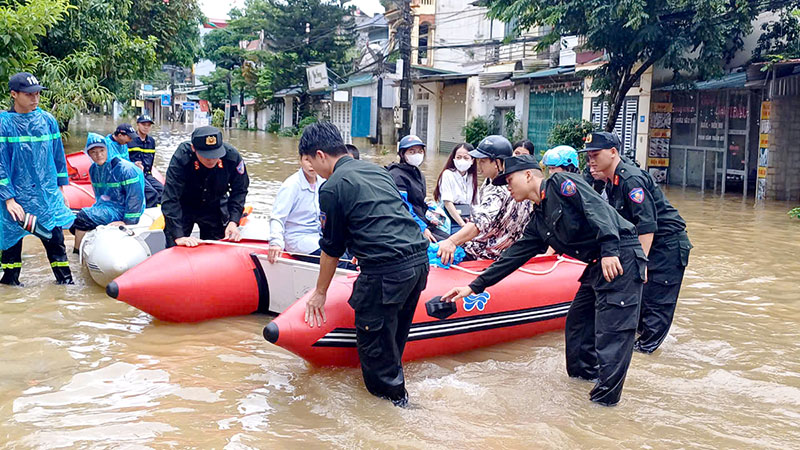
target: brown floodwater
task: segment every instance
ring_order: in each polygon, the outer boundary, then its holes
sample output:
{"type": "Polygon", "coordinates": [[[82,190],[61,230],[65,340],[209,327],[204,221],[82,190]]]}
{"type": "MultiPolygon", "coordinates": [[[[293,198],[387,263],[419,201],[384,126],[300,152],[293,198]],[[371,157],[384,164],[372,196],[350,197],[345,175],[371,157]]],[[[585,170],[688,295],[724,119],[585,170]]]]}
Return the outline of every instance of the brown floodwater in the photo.
{"type": "MultiPolygon", "coordinates": [[[[672,187],[666,193],[688,223],[693,249],[672,331],[660,350],[653,355],[634,354],[621,403],[615,408],[600,407],[588,402],[589,383],[569,379],[565,372],[563,334],[557,332],[466,353],[405,364],[412,409],[399,409],[366,393],[357,369],[319,369],[262,339],[261,330],[270,318],[256,315],[188,324],[165,323],[105,295],[70,254],[76,286],[55,286],[40,243],[26,239],[22,279],[26,288],[0,287],[0,447],[7,448],[330,448],[396,447],[411,448],[794,448],[800,447],[800,222],[785,213],[793,205],[775,202],[759,209],[735,196],[724,197],[672,187]]],[[[231,130],[225,137],[243,153],[252,179],[248,202],[265,215],[282,180],[297,169],[296,141],[259,132],[231,130]]],[[[165,170],[170,152],[188,136],[189,129],[167,126],[153,129],[158,143],[157,166],[165,170]]],[[[79,151],[87,130],[108,133],[114,126],[108,118],[84,117],[75,123],[67,150],[79,151]]],[[[393,158],[392,151],[364,150],[365,158],[386,164],[393,158]]],[[[431,179],[445,159],[438,155],[422,164],[431,179]]]]}

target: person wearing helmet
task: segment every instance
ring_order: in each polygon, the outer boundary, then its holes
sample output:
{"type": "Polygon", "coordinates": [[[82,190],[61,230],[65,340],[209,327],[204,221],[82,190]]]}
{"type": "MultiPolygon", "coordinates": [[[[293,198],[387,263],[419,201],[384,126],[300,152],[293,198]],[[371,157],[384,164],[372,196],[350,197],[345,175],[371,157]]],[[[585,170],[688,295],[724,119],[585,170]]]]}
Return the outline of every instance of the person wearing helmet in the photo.
{"type": "Polygon", "coordinates": [[[512,156],[512,145],[504,136],[492,135],[483,139],[476,148],[469,153],[476,161],[478,169],[487,179],[479,191],[479,202],[473,209],[471,222],[466,223],[461,230],[439,243],[438,255],[444,264],[449,264],[452,260],[457,246],[463,246],[468,259],[497,259],[504,250],[521,237],[525,226],[530,218],[533,207],[530,201],[515,202],[506,188],[492,184],[492,180],[502,172],[504,159],[512,156]]]}
{"type": "Polygon", "coordinates": [[[542,166],[547,167],[550,174],[554,173],[563,172],[578,173],[578,156],[577,152],[573,147],[566,145],[559,145],[547,151],[543,156],[541,162],[542,166]]]}
{"type": "Polygon", "coordinates": [[[414,135],[402,137],[398,146],[399,162],[391,164],[386,167],[407,204],[414,219],[420,227],[423,234],[430,242],[435,242],[439,239],[445,239],[448,235],[437,228],[438,223],[433,222],[426,218],[428,206],[425,200],[426,194],[426,181],[419,168],[425,157],[425,145],[420,138],[414,135]]]}

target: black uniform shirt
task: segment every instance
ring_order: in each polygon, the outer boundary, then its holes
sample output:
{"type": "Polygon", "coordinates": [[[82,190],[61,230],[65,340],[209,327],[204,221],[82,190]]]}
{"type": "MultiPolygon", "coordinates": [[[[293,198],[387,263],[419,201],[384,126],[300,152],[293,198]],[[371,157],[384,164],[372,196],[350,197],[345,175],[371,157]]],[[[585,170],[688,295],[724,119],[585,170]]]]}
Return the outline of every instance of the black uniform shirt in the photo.
{"type": "Polygon", "coordinates": [[[154,158],[156,145],[154,139],[148,135],[143,141],[140,137],[138,132],[133,139],[128,145],[128,151],[131,162],[141,162],[143,166],[143,172],[147,175],[151,174],[154,158]]]}
{"type": "Polygon", "coordinates": [[[617,167],[613,178],[607,184],[606,189],[610,203],[621,216],[635,225],[639,235],[654,233],[659,236],[663,236],[683,231],[685,230],[685,222],[674,207],[670,204],[657,184],[650,174],[633,165],[620,162],[617,167]]]}
{"type": "Polygon", "coordinates": [[[526,227],[522,238],[514,243],[502,254],[500,258],[470,284],[472,290],[478,293],[495,284],[523,265],[534,256],[544,252],[550,246],[558,253],[563,253],[585,262],[592,262],[601,257],[620,256],[620,240],[635,240],[637,235],[635,227],[617,214],[611,206],[578,174],[561,172],[553,174],[542,182],[541,204],[535,206],[532,218],[526,227]]]}
{"type": "Polygon", "coordinates": [[[347,248],[357,258],[363,273],[387,273],[427,262],[427,241],[420,232],[420,228],[413,219],[389,173],[381,167],[365,161],[355,160],[345,155],[336,164],[332,175],[320,188],[319,197],[322,232],[320,247],[327,255],[341,257],[347,248]]]}
{"type": "Polygon", "coordinates": [[[236,149],[227,143],[223,143],[226,153],[215,167],[208,169],[200,163],[191,147],[190,142],[183,142],[176,150],[171,160],[166,176],[161,208],[165,218],[165,230],[176,238],[183,237],[182,225],[185,216],[192,218],[221,216],[225,223],[240,221],[249,184],[249,179],[244,162],[236,149]]]}

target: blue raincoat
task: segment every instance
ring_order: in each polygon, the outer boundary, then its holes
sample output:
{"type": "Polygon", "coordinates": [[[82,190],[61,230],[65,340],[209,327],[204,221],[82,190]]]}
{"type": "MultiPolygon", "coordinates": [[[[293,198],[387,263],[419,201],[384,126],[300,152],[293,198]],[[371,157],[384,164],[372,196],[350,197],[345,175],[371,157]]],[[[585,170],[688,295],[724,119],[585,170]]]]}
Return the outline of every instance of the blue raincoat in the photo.
{"type": "Polygon", "coordinates": [[[109,161],[114,158],[117,157],[121,158],[125,160],[130,161],[128,146],[127,144],[122,145],[118,143],[113,139],[113,135],[111,133],[105,137],[108,156],[109,161]]]}
{"type": "Polygon", "coordinates": [[[59,187],[69,183],[65,156],[60,133],[57,122],[52,115],[38,108],[30,113],[21,114],[11,111],[0,112],[0,202],[0,249],[7,249],[14,245],[27,234],[13,219],[5,206],[5,201],[12,198],[27,212],[37,216],[39,222],[44,228],[51,230],[56,227],[67,227],[71,225],[75,217],[66,205],[59,187]]]}
{"type": "Polygon", "coordinates": [[[106,163],[101,166],[93,163],[89,170],[90,177],[95,194],[96,200],[94,206],[81,209],[95,224],[106,224],[116,221],[122,221],[128,225],[137,224],[145,208],[144,179],[143,172],[131,162],[118,158],[113,158],[109,156],[106,163]]]}

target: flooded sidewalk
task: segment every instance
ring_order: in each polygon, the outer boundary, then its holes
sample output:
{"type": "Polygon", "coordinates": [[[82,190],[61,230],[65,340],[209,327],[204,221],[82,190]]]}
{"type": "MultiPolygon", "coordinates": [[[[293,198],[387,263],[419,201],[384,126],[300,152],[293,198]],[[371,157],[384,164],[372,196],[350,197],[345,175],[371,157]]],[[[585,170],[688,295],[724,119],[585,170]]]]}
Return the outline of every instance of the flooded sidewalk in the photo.
{"type": "MultiPolygon", "coordinates": [[[[24,244],[23,289],[0,286],[0,447],[7,448],[309,448],[677,448],[793,448],[800,440],[800,361],[797,350],[800,335],[800,221],[785,214],[794,205],[774,201],[760,209],[736,196],[669,187],[665,194],[685,219],[694,246],[670,336],[654,355],[634,354],[620,405],[604,409],[587,401],[588,383],[566,377],[563,334],[558,332],[461,354],[406,364],[407,385],[413,407],[403,411],[366,393],[357,369],[318,369],[264,340],[260,331],[270,318],[256,315],[189,324],[164,323],[109,297],[78,264],[76,255],[69,255],[77,286],[55,286],[41,244],[30,239],[24,244]]],[[[224,136],[243,153],[252,181],[247,203],[254,206],[256,214],[267,214],[282,180],[298,169],[296,140],[255,132],[234,130],[224,136]]],[[[173,149],[188,136],[189,130],[178,127],[153,131],[158,144],[156,166],[164,172],[173,149]]],[[[72,131],[67,150],[80,150],[87,130],[109,133],[113,127],[108,118],[82,117],[72,131]]],[[[422,166],[431,191],[446,157],[430,155],[422,166]]],[[[366,159],[385,164],[394,159],[393,151],[363,150],[366,159]]]]}

